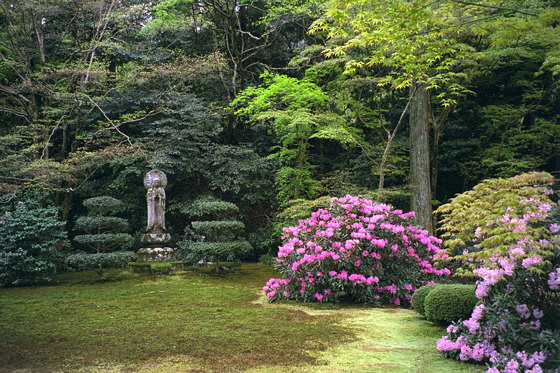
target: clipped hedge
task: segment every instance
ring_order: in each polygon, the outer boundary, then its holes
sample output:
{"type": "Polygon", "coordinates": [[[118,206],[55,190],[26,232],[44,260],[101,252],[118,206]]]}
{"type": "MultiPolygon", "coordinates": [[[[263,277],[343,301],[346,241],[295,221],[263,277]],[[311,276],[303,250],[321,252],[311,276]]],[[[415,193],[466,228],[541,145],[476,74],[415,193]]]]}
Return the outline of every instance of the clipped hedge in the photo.
{"type": "Polygon", "coordinates": [[[424,309],[426,318],[432,322],[441,323],[449,323],[460,320],[465,320],[469,318],[473,310],[479,301],[475,294],[476,285],[452,284],[441,284],[435,286],[426,296],[424,300],[424,309]]]}
{"type": "Polygon", "coordinates": [[[430,285],[422,286],[417,290],[413,293],[411,301],[412,307],[415,311],[424,316],[425,316],[425,297],[438,285],[432,284],[430,285]]]}
{"type": "Polygon", "coordinates": [[[109,253],[102,253],[88,254],[82,253],[69,255],[66,259],[65,264],[68,270],[73,271],[81,271],[106,268],[119,268],[126,267],[129,262],[135,262],[137,255],[131,251],[116,251],[109,253]]]}

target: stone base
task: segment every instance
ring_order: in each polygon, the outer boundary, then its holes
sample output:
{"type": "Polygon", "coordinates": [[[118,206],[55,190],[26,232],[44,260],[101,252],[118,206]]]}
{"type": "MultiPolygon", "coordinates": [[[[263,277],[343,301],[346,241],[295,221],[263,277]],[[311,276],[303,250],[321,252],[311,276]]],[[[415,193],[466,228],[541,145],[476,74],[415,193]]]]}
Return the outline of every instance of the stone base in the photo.
{"type": "Polygon", "coordinates": [[[143,243],[150,244],[159,244],[162,246],[171,239],[171,235],[168,233],[145,233],[147,234],[142,234],[140,238],[143,243]]]}
{"type": "Polygon", "coordinates": [[[169,262],[174,261],[175,257],[175,249],[168,247],[155,247],[153,248],[140,248],[137,252],[137,262],[169,262]]]}

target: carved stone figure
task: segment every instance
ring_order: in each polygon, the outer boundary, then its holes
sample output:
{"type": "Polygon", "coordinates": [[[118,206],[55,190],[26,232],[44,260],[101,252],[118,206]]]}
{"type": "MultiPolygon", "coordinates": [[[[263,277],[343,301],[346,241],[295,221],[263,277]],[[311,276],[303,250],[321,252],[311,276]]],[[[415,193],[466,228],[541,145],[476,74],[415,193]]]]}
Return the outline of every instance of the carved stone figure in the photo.
{"type": "Polygon", "coordinates": [[[164,188],[167,184],[167,177],[161,170],[151,170],[144,176],[144,185],[147,190],[146,198],[147,202],[148,217],[147,224],[147,233],[161,233],[165,232],[165,201],[166,197],[164,188]]]}
{"type": "Polygon", "coordinates": [[[165,204],[166,194],[164,189],[167,184],[167,177],[162,171],[155,169],[146,173],[144,180],[144,185],[147,190],[146,196],[148,216],[146,233],[141,234],[140,238],[144,246],[137,251],[137,261],[129,264],[137,272],[157,270],[151,267],[153,263],[169,263],[169,267],[158,267],[158,271],[163,271],[164,268],[167,273],[171,273],[173,270],[182,269],[184,264],[180,261],[175,261],[175,249],[167,246],[171,239],[170,233],[165,232],[165,204]]]}

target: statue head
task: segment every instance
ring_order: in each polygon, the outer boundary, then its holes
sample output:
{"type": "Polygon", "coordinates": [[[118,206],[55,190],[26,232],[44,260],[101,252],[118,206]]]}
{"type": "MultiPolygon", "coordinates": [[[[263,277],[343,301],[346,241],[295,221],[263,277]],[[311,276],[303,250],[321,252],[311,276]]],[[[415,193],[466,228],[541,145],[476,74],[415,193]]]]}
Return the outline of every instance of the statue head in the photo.
{"type": "Polygon", "coordinates": [[[146,189],[148,189],[154,187],[160,187],[165,188],[167,184],[167,179],[166,175],[162,171],[155,169],[146,173],[145,177],[144,178],[144,185],[146,189]]]}

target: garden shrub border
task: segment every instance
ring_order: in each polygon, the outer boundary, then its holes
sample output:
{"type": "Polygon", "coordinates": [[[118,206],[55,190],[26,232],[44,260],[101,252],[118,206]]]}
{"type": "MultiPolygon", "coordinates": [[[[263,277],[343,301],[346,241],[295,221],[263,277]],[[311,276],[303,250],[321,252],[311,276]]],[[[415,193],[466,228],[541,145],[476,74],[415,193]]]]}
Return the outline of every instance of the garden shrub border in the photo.
{"type": "Polygon", "coordinates": [[[468,319],[471,315],[476,306],[480,301],[475,294],[476,285],[460,284],[438,284],[425,296],[424,303],[424,310],[426,318],[430,321],[437,323],[448,324],[455,321],[468,319]]]}

